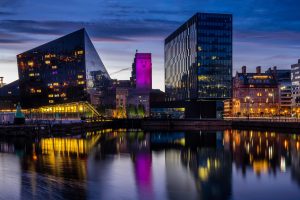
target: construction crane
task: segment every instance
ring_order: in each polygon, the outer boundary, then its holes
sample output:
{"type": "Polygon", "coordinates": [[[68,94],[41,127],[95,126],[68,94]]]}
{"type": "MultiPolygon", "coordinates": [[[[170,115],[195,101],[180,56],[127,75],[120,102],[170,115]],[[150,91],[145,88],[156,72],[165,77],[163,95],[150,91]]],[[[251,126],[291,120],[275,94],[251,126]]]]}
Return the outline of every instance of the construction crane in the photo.
{"type": "Polygon", "coordinates": [[[117,71],[110,74],[109,73],[110,76],[113,75],[117,74],[121,72],[126,71],[131,69],[131,67],[127,67],[129,68],[125,68],[117,71]]]}

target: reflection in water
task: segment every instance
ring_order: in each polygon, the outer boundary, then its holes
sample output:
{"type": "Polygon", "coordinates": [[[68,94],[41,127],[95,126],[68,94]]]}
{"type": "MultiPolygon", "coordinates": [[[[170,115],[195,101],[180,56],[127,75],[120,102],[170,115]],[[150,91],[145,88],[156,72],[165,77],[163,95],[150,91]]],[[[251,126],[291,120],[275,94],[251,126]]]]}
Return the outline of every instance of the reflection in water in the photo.
{"type": "Polygon", "coordinates": [[[300,196],[300,136],[292,134],[280,134],[272,132],[246,131],[229,130],[218,132],[201,131],[195,132],[161,132],[149,133],[139,130],[104,130],[87,133],[84,137],[58,138],[46,138],[30,140],[26,139],[0,139],[0,199],[141,199],[259,199],[263,197],[267,199],[293,199],[300,196]]]}

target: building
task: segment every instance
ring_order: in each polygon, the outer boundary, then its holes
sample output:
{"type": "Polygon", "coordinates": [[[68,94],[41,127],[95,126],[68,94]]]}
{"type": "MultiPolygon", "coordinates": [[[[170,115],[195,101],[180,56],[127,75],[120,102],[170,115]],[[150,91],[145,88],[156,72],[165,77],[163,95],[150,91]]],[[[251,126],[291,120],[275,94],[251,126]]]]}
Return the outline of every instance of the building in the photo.
{"type": "Polygon", "coordinates": [[[291,74],[291,70],[287,69],[277,69],[277,67],[274,67],[273,70],[270,68],[265,72],[268,73],[273,73],[276,77],[278,83],[279,93],[279,108],[280,106],[279,114],[282,116],[290,116],[292,111],[292,89],[291,74]]]}
{"type": "Polygon", "coordinates": [[[291,65],[291,72],[292,90],[292,107],[296,108],[300,106],[300,59],[299,59],[297,64],[295,64],[291,65]]]}
{"type": "Polygon", "coordinates": [[[150,113],[150,96],[152,89],[152,68],[151,53],[140,53],[136,52],[135,55],[134,61],[132,65],[132,70],[130,80],[113,80],[113,86],[110,93],[115,95],[115,107],[112,116],[116,118],[139,118],[148,117],[150,113]]]}
{"type": "Polygon", "coordinates": [[[226,99],[231,98],[232,94],[232,14],[227,14],[197,13],[165,39],[165,89],[168,102],[169,101],[195,100],[208,99],[226,99]]]}
{"type": "Polygon", "coordinates": [[[277,79],[275,74],[267,72],[263,73],[261,71],[261,67],[257,67],[255,73],[247,73],[246,66],[242,66],[242,73],[237,72],[233,80],[233,91],[232,108],[232,112],[233,116],[250,116],[255,117],[270,116],[274,116],[279,114],[279,91],[277,79]]]}
{"type": "Polygon", "coordinates": [[[110,78],[104,66],[91,41],[85,30],[81,29],[72,33],[50,42],[20,54],[17,57],[19,76],[20,93],[22,106],[26,108],[34,108],[47,105],[60,104],[73,102],[86,101],[91,102],[92,96],[96,93],[101,93],[101,89],[106,87],[110,83],[110,78]]]}
{"type": "Polygon", "coordinates": [[[145,90],[151,90],[152,88],[152,68],[151,53],[140,53],[136,52],[133,64],[132,65],[132,74],[131,78],[132,86],[137,89],[145,90]]]}
{"type": "Polygon", "coordinates": [[[20,101],[19,94],[20,96],[19,89],[19,81],[17,80],[13,82],[2,86],[1,88],[0,86],[0,112],[1,110],[4,111],[15,110],[17,105],[20,101]]]}
{"type": "Polygon", "coordinates": [[[17,55],[17,59],[19,76],[19,83],[21,104],[23,108],[39,110],[39,108],[47,106],[51,107],[50,111],[55,110],[65,114],[91,108],[90,106],[86,107],[86,102],[95,106],[101,103],[105,96],[107,87],[111,84],[111,80],[102,62],[85,29],[81,29],[72,33],[30,50],[17,55]],[[72,109],[66,105],[72,103],[72,109]]]}

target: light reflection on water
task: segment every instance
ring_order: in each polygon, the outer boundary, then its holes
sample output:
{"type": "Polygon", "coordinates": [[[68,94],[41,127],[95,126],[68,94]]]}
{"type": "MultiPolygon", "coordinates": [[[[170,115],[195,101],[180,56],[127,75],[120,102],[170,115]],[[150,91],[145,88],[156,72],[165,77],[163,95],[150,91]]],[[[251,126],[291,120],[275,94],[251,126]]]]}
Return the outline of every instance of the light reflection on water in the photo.
{"type": "Polygon", "coordinates": [[[141,199],[258,199],[300,199],[300,135],[290,134],[281,134],[268,132],[228,130],[224,131],[171,132],[156,132],[150,133],[139,130],[104,130],[96,132],[90,132],[84,137],[80,136],[71,138],[17,139],[8,138],[0,140],[0,199],[141,199]]]}

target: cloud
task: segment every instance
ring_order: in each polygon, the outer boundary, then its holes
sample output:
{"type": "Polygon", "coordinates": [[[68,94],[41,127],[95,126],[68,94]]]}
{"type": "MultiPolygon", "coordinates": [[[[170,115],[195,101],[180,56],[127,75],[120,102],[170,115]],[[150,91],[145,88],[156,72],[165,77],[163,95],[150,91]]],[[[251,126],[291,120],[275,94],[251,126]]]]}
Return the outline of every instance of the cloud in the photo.
{"type": "Polygon", "coordinates": [[[11,39],[2,40],[8,43],[11,41],[13,44],[17,39],[15,38],[20,36],[18,35],[24,34],[34,38],[34,35],[55,35],[60,36],[84,27],[87,29],[87,30],[96,41],[126,41],[124,42],[132,41],[140,37],[151,37],[160,36],[162,37],[172,30],[174,30],[177,24],[175,21],[167,20],[162,20],[146,19],[144,20],[117,20],[103,21],[85,22],[63,21],[46,21],[24,20],[4,20],[0,21],[0,30],[4,33],[13,33],[16,35],[11,35],[11,39]]]}

